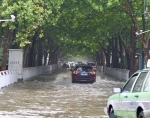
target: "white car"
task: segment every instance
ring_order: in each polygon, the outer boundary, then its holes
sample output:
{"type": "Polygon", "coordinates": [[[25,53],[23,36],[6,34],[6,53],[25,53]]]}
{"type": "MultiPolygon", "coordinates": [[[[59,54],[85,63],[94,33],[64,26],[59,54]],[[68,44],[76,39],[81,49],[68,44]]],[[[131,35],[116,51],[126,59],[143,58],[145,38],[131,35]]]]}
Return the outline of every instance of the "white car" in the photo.
{"type": "Polygon", "coordinates": [[[108,107],[104,108],[105,113],[110,117],[108,118],[150,118],[150,69],[144,69],[136,72],[130,77],[123,87],[124,88],[114,88],[113,91],[115,94],[109,97],[107,102],[107,106],[108,107]]]}

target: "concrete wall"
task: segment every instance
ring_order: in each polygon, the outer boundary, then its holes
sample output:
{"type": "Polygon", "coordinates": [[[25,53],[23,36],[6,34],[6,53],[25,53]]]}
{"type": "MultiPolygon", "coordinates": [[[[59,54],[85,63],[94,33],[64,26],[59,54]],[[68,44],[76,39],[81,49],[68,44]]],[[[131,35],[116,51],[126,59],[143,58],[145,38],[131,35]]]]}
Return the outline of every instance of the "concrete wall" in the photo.
{"type": "Polygon", "coordinates": [[[47,72],[51,73],[58,68],[59,68],[59,66],[55,64],[52,65],[42,66],[33,67],[23,68],[23,70],[22,74],[23,80],[26,80],[34,76],[41,75],[39,74],[47,73],[47,72]]]}
{"type": "Polygon", "coordinates": [[[17,82],[18,78],[17,80],[17,72],[16,71],[8,70],[6,71],[0,71],[0,89],[4,87],[8,86],[16,82],[17,82]]]}
{"type": "MultiPolygon", "coordinates": [[[[24,81],[32,77],[37,76],[41,74],[47,73],[48,72],[52,72],[56,70],[58,68],[60,68],[60,66],[56,64],[52,64],[54,65],[42,66],[34,67],[22,68],[22,74],[21,72],[22,79],[20,80],[24,81]]],[[[0,89],[4,87],[6,87],[18,81],[19,80],[21,79],[17,77],[19,76],[18,75],[17,71],[13,70],[7,70],[5,71],[0,71],[0,89]]]]}
{"type": "Polygon", "coordinates": [[[0,71],[0,89],[4,87],[8,86],[20,80],[22,80],[23,81],[28,79],[34,76],[35,76],[49,72],[52,72],[56,70],[56,69],[61,67],[61,65],[59,64],[55,64],[44,66],[31,67],[23,68],[23,50],[21,49],[9,49],[9,55],[8,66],[8,70],[4,71],[0,71]]]}
{"type": "Polygon", "coordinates": [[[101,72],[104,72],[105,74],[119,79],[125,81],[129,79],[129,70],[116,68],[112,68],[100,66],[97,66],[97,70],[101,72]]]}

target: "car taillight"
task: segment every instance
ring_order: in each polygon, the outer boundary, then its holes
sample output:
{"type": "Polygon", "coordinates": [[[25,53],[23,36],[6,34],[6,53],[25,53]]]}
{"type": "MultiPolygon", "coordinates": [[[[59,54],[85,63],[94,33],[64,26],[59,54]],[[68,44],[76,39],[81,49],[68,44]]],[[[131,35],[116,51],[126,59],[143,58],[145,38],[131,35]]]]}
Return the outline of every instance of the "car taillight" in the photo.
{"type": "Polygon", "coordinates": [[[97,73],[94,71],[92,71],[89,73],[95,75],[97,73]]]}
{"type": "Polygon", "coordinates": [[[95,78],[90,78],[90,80],[95,80],[95,78]]]}
{"type": "Polygon", "coordinates": [[[74,71],[71,73],[76,74],[78,73],[78,71],[74,71]]]}
{"type": "Polygon", "coordinates": [[[73,78],[74,80],[78,80],[78,78],[73,78]]]}

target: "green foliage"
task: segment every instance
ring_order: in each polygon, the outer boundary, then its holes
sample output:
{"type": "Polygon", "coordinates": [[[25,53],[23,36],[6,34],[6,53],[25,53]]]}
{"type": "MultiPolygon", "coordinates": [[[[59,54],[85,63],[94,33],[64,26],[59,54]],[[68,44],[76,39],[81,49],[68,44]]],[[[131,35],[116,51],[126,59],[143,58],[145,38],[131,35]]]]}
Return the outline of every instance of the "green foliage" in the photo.
{"type": "MultiPolygon", "coordinates": [[[[40,39],[46,39],[42,41],[49,45],[53,42],[57,48],[58,45],[64,52],[74,55],[75,54],[86,55],[97,52],[100,46],[100,45],[107,46],[108,44],[107,38],[110,38],[118,35],[118,32],[122,32],[123,37],[128,44],[131,35],[126,35],[130,33],[130,29],[133,24],[131,17],[131,13],[129,8],[126,2],[129,2],[131,6],[134,10],[134,14],[140,27],[142,27],[142,17],[143,11],[141,7],[143,3],[142,1],[138,1],[134,2],[133,0],[125,0],[127,1],[121,0],[49,0],[51,1],[45,0],[1,0],[0,12],[1,12],[0,18],[9,18],[10,14],[15,14],[16,18],[14,22],[5,22],[1,23],[2,28],[5,28],[8,24],[10,30],[15,30],[16,34],[15,35],[15,40],[14,42],[20,45],[20,49],[32,43],[32,39],[37,31],[40,39]]],[[[141,44],[137,44],[139,48],[141,44]]],[[[150,2],[147,0],[147,5],[150,2]]],[[[148,21],[148,26],[150,25],[148,21]]]]}
{"type": "MultiPolygon", "coordinates": [[[[18,43],[20,43],[20,47],[23,47],[28,44],[32,42],[31,40],[30,42],[30,37],[34,36],[35,32],[35,31],[39,30],[39,28],[47,25],[48,24],[50,25],[48,26],[54,25],[56,24],[60,15],[59,12],[60,6],[63,2],[63,0],[59,0],[55,1],[54,0],[50,1],[34,0],[25,0],[27,1],[19,0],[15,1],[9,0],[11,1],[3,0],[1,5],[0,8],[1,14],[2,12],[1,17],[7,17],[11,14],[13,14],[17,17],[16,18],[14,23],[6,22],[2,23],[2,27],[6,27],[8,23],[9,24],[12,24],[8,27],[11,29],[16,29],[17,33],[16,34],[16,38],[15,42],[18,43]]],[[[40,32],[40,38],[44,37],[43,32],[40,32]]]]}

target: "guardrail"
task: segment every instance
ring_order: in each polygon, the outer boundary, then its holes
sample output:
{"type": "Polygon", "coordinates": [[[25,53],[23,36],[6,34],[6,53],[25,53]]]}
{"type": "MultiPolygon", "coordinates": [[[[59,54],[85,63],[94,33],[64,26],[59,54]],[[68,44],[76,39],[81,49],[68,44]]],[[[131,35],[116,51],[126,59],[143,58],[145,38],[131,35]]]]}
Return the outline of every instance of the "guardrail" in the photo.
{"type": "MultiPolygon", "coordinates": [[[[53,65],[41,66],[35,67],[31,67],[23,68],[22,73],[22,77],[23,81],[28,79],[34,76],[35,76],[45,73],[49,72],[53,72],[55,69],[60,68],[60,65],[54,64],[53,65]]],[[[18,81],[18,76],[17,71],[11,70],[8,70],[4,71],[0,71],[0,89],[3,89],[1,88],[6,87],[18,81]]]]}
{"type": "Polygon", "coordinates": [[[7,86],[12,84],[16,82],[17,82],[17,71],[9,70],[5,70],[7,71],[0,71],[0,89],[7,86]]]}
{"type": "Polygon", "coordinates": [[[103,66],[97,66],[97,68],[100,72],[103,72],[102,68],[104,69],[104,73],[113,77],[115,77],[119,79],[124,81],[128,80],[129,76],[129,71],[131,70],[121,69],[117,68],[113,68],[105,67],[103,68],[103,66]],[[101,70],[99,70],[99,69],[100,69],[101,70]]]}

